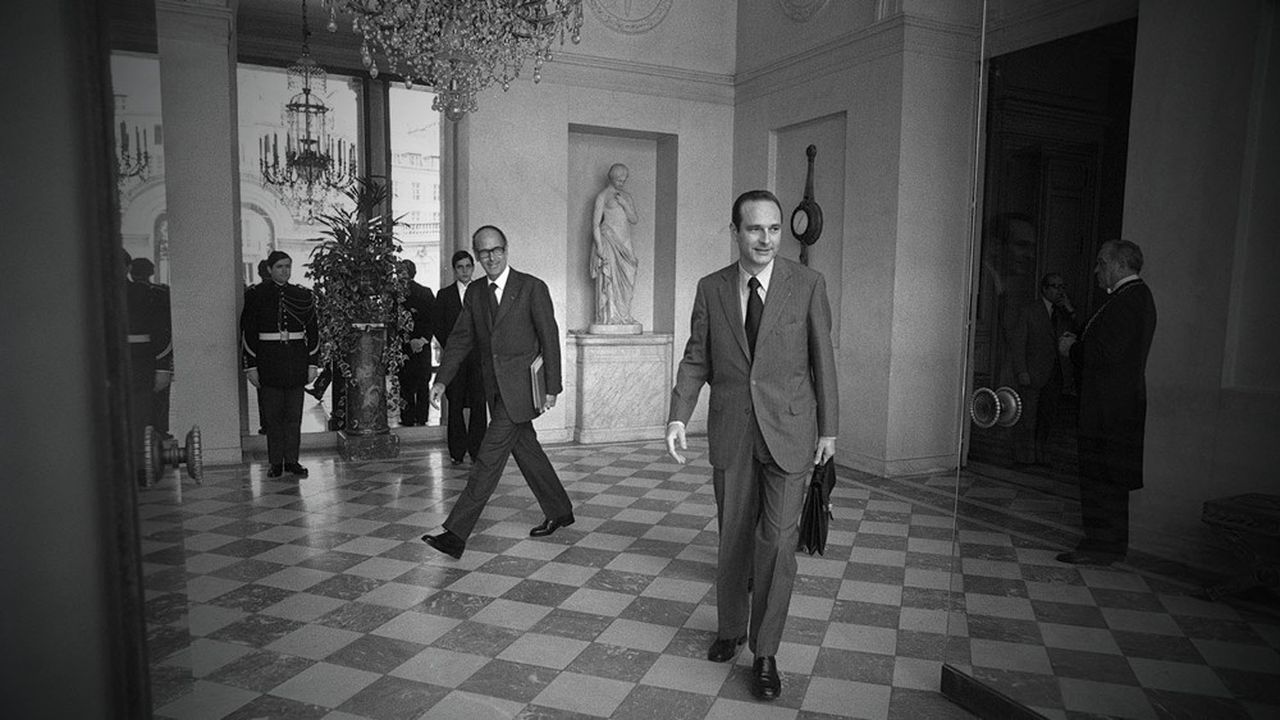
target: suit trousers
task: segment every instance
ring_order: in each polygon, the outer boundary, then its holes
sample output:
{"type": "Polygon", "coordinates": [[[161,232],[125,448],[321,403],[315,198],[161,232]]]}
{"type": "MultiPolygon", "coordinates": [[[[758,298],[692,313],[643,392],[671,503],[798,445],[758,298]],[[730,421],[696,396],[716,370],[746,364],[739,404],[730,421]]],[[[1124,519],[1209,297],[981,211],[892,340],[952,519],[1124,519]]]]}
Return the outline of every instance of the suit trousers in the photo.
{"type": "Polygon", "coordinates": [[[1021,418],[1013,429],[1015,448],[1015,460],[1020,463],[1046,463],[1048,439],[1056,416],[1062,391],[1062,373],[1056,368],[1048,381],[1038,388],[1030,386],[1018,386],[1022,407],[1021,418]]]}
{"type": "Polygon", "coordinates": [[[516,423],[511,420],[500,397],[496,394],[489,399],[491,418],[468,478],[466,486],[443,524],[445,529],[466,540],[472,532],[488,500],[497,486],[508,458],[514,455],[517,465],[538,502],[546,518],[559,518],[572,513],[572,504],[547,456],[538,441],[532,421],[516,423]]]}
{"type": "Polygon", "coordinates": [[[475,461],[486,430],[486,409],[478,364],[464,362],[458,374],[445,389],[448,402],[447,431],[447,441],[450,457],[461,461],[468,453],[475,461]],[[464,410],[469,410],[469,417],[464,416],[464,410]]]}
{"type": "Polygon", "coordinates": [[[260,418],[267,440],[269,464],[276,465],[298,462],[299,455],[304,386],[284,387],[262,385],[257,389],[260,418]]]}
{"type": "Polygon", "coordinates": [[[1111,447],[1114,443],[1105,438],[1082,437],[1078,438],[1080,471],[1080,502],[1084,537],[1079,546],[1079,550],[1108,556],[1116,560],[1126,555],[1129,539],[1129,485],[1126,471],[1131,469],[1117,466],[1117,456],[1124,457],[1133,451],[1117,453],[1117,448],[1111,447]]]}
{"type": "Polygon", "coordinates": [[[418,353],[413,353],[406,350],[407,356],[398,374],[399,378],[401,401],[401,424],[405,426],[429,424],[429,411],[431,406],[429,401],[431,372],[429,347],[418,353]]]}
{"type": "Polygon", "coordinates": [[[713,470],[713,483],[718,510],[719,540],[716,588],[719,638],[735,638],[747,634],[750,648],[756,656],[775,656],[781,641],[797,568],[798,521],[810,469],[795,474],[785,471],[774,462],[753,414],[749,424],[747,443],[729,466],[713,470]]]}

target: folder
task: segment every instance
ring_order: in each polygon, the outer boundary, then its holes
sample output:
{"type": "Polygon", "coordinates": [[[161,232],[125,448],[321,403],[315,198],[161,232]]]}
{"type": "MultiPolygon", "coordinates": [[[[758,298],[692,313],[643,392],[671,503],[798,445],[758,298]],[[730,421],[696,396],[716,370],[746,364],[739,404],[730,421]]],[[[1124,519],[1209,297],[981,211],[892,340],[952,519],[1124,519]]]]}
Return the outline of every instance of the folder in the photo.
{"type": "Polygon", "coordinates": [[[532,400],[535,413],[541,413],[546,395],[546,385],[543,370],[544,359],[540,353],[532,362],[529,369],[532,393],[532,400]]]}

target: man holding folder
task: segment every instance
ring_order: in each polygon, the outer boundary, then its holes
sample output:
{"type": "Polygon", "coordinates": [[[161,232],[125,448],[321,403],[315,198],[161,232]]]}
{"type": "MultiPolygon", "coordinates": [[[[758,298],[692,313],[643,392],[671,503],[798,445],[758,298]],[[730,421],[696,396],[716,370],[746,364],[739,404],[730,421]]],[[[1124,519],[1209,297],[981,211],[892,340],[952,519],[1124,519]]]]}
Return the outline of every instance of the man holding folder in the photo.
{"type": "Polygon", "coordinates": [[[539,443],[532,422],[535,417],[554,406],[558,394],[562,391],[559,334],[549,290],[543,280],[507,267],[507,238],[496,226],[483,226],[473,234],[473,253],[487,275],[483,281],[470,283],[464,298],[462,311],[450,334],[430,396],[430,403],[438,408],[441,396],[473,347],[478,351],[485,397],[491,418],[463,492],[443,524],[442,533],[421,537],[428,545],[452,557],[460,559],[468,538],[499,481],[508,458],[512,455],[544,512],[544,521],[532,529],[529,535],[540,538],[574,522],[572,504],[546,454],[539,443]],[[542,390],[535,399],[537,384],[531,376],[531,367],[535,372],[540,358],[542,390]]]}

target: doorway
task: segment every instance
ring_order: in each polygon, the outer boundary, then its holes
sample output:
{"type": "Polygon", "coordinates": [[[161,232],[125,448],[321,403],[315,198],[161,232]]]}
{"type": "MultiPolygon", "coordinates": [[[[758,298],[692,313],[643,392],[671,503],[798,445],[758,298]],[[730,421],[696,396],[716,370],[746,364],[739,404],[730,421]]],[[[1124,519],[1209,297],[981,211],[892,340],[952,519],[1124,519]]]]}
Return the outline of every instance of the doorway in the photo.
{"type": "MultiPolygon", "coordinates": [[[[1019,317],[1040,303],[1040,279],[1049,272],[1061,275],[1064,290],[1076,311],[1071,321],[1083,325],[1099,297],[1091,272],[1100,242],[1120,236],[1137,22],[1132,19],[990,59],[978,299],[973,342],[973,388],[1010,386],[1025,396],[1038,390],[1020,384],[1014,361],[1015,327],[1019,317]]],[[[968,456],[971,469],[1066,497],[1075,497],[1076,457],[1075,433],[1076,403],[1074,371],[1069,361],[1059,357],[1060,389],[1039,394],[1048,401],[1048,435],[1032,463],[1015,453],[1016,442],[1035,442],[1030,411],[1013,427],[972,428],[968,456]]]]}

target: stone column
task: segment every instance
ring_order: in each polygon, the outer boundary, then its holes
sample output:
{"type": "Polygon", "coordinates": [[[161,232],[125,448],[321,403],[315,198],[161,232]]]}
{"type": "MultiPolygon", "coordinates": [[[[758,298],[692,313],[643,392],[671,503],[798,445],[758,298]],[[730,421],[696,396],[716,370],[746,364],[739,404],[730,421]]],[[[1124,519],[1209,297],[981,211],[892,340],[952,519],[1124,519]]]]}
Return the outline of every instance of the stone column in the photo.
{"type": "Polygon", "coordinates": [[[245,394],[239,358],[238,316],[244,287],[239,273],[241,249],[239,200],[235,21],[237,0],[156,0],[156,9],[164,133],[166,201],[170,243],[173,335],[175,374],[172,402],[176,422],[172,430],[178,436],[192,425],[201,426],[205,463],[237,463],[241,461],[241,399],[245,394]]]}

